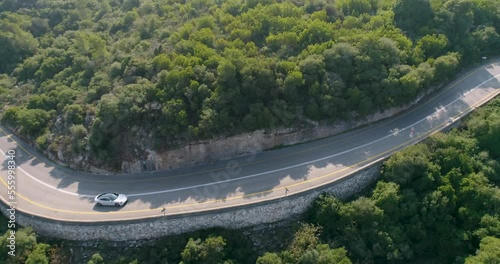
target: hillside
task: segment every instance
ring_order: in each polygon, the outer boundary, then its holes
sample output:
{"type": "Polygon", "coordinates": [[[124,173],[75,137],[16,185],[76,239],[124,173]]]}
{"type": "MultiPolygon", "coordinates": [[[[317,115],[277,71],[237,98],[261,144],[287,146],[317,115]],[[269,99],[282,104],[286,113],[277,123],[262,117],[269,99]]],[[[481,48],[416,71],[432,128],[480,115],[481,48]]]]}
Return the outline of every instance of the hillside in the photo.
{"type": "Polygon", "coordinates": [[[349,201],[342,201],[330,195],[323,195],[311,204],[309,211],[291,223],[267,225],[257,233],[251,228],[240,230],[224,230],[217,228],[163,238],[153,241],[116,243],[101,241],[80,242],[62,241],[53,241],[38,237],[30,228],[22,228],[16,232],[18,257],[12,258],[7,256],[7,219],[0,217],[0,233],[5,232],[0,241],[0,263],[73,263],[146,264],[150,263],[219,264],[255,263],[259,264],[350,263],[500,263],[500,98],[496,98],[473,113],[457,128],[446,134],[438,133],[419,144],[407,148],[395,154],[384,163],[380,180],[362,195],[349,201]]]}
{"type": "Polygon", "coordinates": [[[314,122],[335,123],[341,120],[359,119],[371,113],[406,104],[431,87],[447,81],[459,70],[481,60],[483,56],[499,55],[500,11],[496,0],[410,0],[398,1],[340,0],[276,1],[272,0],[226,1],[203,0],[189,1],[163,0],[32,0],[26,1],[4,0],[0,5],[0,92],[1,120],[50,156],[68,161],[84,161],[95,166],[120,169],[122,160],[134,160],[145,156],[148,149],[160,151],[185,145],[197,140],[233,135],[254,130],[284,127],[300,127],[314,122]]]}

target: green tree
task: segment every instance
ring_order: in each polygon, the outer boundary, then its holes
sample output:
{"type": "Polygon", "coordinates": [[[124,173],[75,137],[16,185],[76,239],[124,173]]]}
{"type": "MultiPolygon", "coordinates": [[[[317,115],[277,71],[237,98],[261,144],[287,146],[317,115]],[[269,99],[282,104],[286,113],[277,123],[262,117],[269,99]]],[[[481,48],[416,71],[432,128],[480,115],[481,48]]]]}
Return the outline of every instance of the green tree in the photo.
{"type": "Polygon", "coordinates": [[[275,253],[271,253],[267,252],[262,256],[261,256],[257,259],[256,264],[281,264],[283,263],[279,255],[275,253]]]}
{"type": "Polygon", "coordinates": [[[450,53],[447,55],[441,56],[437,58],[434,62],[433,66],[435,69],[435,77],[437,81],[447,80],[449,78],[454,74],[459,65],[459,55],[456,53],[450,53]]]}
{"type": "Polygon", "coordinates": [[[430,149],[424,144],[414,146],[410,147],[393,155],[384,165],[383,172],[384,170],[383,176],[387,181],[396,183],[402,187],[405,187],[410,185],[417,190],[422,190],[427,189],[434,185],[439,176],[439,166],[431,162],[430,157],[430,149]]]}
{"type": "MultiPolygon", "coordinates": [[[[11,230],[7,230],[0,240],[0,260],[6,263],[24,263],[32,251],[33,252],[37,247],[37,238],[35,233],[32,228],[21,228],[16,231],[14,237],[15,235],[16,248],[15,257],[8,255],[9,248],[7,246],[9,242],[8,238],[11,236],[11,230]]],[[[45,250],[45,245],[43,243],[37,250],[45,250]]],[[[39,257],[34,255],[40,255],[41,252],[38,252],[33,255],[34,260],[39,257]]]]}
{"type": "Polygon", "coordinates": [[[469,126],[468,125],[469,130],[477,139],[481,147],[489,151],[493,158],[499,158],[500,156],[499,145],[500,147],[500,140],[498,137],[500,130],[500,123],[498,119],[500,115],[500,111],[493,109],[489,109],[479,113],[475,113],[475,118],[473,118],[468,122],[469,126]]]}
{"type": "Polygon", "coordinates": [[[443,55],[444,51],[446,51],[446,47],[448,46],[448,40],[445,35],[441,34],[437,35],[433,34],[435,35],[427,35],[418,40],[416,47],[417,52],[422,52],[424,58],[436,58],[442,55],[443,55]]]}
{"type": "Polygon", "coordinates": [[[360,15],[364,13],[370,13],[374,8],[374,6],[372,6],[372,2],[368,0],[342,0],[338,1],[335,1],[336,5],[337,5],[337,9],[342,10],[343,14],[346,15],[356,15],[354,16],[360,15]]]}
{"type": "Polygon", "coordinates": [[[305,83],[302,72],[298,71],[292,71],[291,73],[290,71],[284,81],[283,93],[288,103],[296,103],[300,101],[300,92],[303,88],[303,86],[305,83]]]}
{"type": "Polygon", "coordinates": [[[266,43],[269,48],[274,51],[278,51],[278,50],[286,48],[285,50],[287,53],[290,52],[295,51],[299,45],[300,41],[299,36],[294,32],[280,32],[282,33],[275,34],[271,34],[267,37],[266,38],[266,43]]]}
{"type": "Polygon", "coordinates": [[[26,16],[22,16],[17,14],[5,13],[0,21],[0,56],[2,60],[0,64],[0,73],[5,73],[11,71],[17,63],[19,63],[24,59],[31,56],[36,52],[38,44],[37,41],[28,30],[29,26],[31,23],[30,19],[26,16]]]}
{"type": "Polygon", "coordinates": [[[6,109],[2,115],[0,121],[6,123],[10,125],[15,126],[18,124],[18,114],[21,110],[17,107],[10,107],[6,109]]]}
{"type": "Polygon", "coordinates": [[[294,234],[294,237],[288,249],[294,258],[295,259],[299,259],[301,255],[308,251],[314,249],[320,242],[319,237],[320,228],[311,224],[302,224],[298,231],[294,234]]]}
{"type": "Polygon", "coordinates": [[[90,259],[87,263],[88,264],[104,264],[105,262],[104,263],[104,258],[99,254],[101,253],[96,253],[92,255],[90,259]]]}
{"type": "Polygon", "coordinates": [[[402,198],[400,192],[400,186],[393,182],[386,182],[382,181],[378,182],[372,195],[371,198],[374,199],[376,206],[384,210],[385,214],[395,215],[398,211],[402,198]]]}
{"type": "Polygon", "coordinates": [[[49,260],[47,256],[47,251],[50,246],[47,244],[46,244],[41,243],[37,244],[33,251],[29,254],[26,260],[26,264],[48,264],[49,260]]]}
{"type": "Polygon", "coordinates": [[[34,136],[39,135],[43,130],[47,128],[48,123],[52,116],[46,111],[39,109],[23,109],[18,112],[17,117],[17,123],[19,124],[21,131],[27,135],[34,136]]]}
{"type": "Polygon", "coordinates": [[[314,20],[308,23],[308,27],[301,32],[300,36],[300,43],[304,46],[326,42],[332,39],[333,31],[331,24],[323,21],[318,20],[314,20]]]}
{"type": "Polygon", "coordinates": [[[480,27],[471,34],[474,40],[475,45],[479,51],[481,56],[487,56],[494,55],[496,51],[493,47],[498,47],[500,44],[500,36],[494,27],[490,26],[485,27],[480,27]]]}
{"type": "Polygon", "coordinates": [[[465,259],[465,263],[468,264],[482,263],[489,264],[497,263],[500,258],[500,239],[495,237],[486,237],[481,240],[480,247],[475,256],[470,256],[465,259]]]}
{"type": "Polygon", "coordinates": [[[435,10],[436,13],[435,20],[436,23],[439,27],[452,42],[457,44],[461,42],[468,35],[472,28],[474,23],[474,13],[472,7],[474,2],[467,0],[450,0],[445,2],[443,6],[439,10],[435,10]]]}
{"type": "Polygon", "coordinates": [[[174,136],[179,133],[186,130],[188,123],[188,118],[184,102],[180,99],[174,99],[167,101],[162,110],[162,115],[161,119],[162,121],[160,127],[161,131],[166,135],[174,136]]]}
{"type": "Polygon", "coordinates": [[[331,249],[329,245],[325,244],[320,244],[314,249],[310,250],[306,252],[299,258],[297,263],[306,264],[326,264],[333,263],[344,264],[348,264],[352,263],[347,256],[347,251],[343,248],[331,249]]]}
{"type": "Polygon", "coordinates": [[[500,237],[500,219],[497,215],[493,216],[488,214],[485,214],[481,219],[480,224],[480,228],[475,231],[473,233],[481,239],[482,239],[488,236],[500,237]]]}
{"type": "Polygon", "coordinates": [[[226,246],[226,242],[224,238],[218,236],[216,237],[209,237],[204,240],[190,238],[184,249],[181,254],[183,264],[197,263],[218,264],[223,262],[226,254],[224,247],[226,246]]]}
{"type": "Polygon", "coordinates": [[[65,112],[65,118],[68,123],[73,124],[82,124],[83,120],[83,116],[84,112],[82,107],[80,105],[74,104],[72,105],[67,105],[63,111],[65,112]]]}
{"type": "Polygon", "coordinates": [[[346,43],[335,43],[331,49],[327,49],[323,54],[326,68],[328,71],[332,71],[337,73],[341,76],[344,81],[351,82],[352,78],[353,71],[355,67],[354,64],[355,57],[359,55],[359,50],[355,47],[350,44],[346,43]]]}
{"type": "Polygon", "coordinates": [[[325,71],[325,64],[323,60],[323,55],[311,55],[307,57],[307,58],[300,62],[299,66],[304,78],[306,87],[309,87],[316,83],[320,82],[325,71]]]}
{"type": "Polygon", "coordinates": [[[430,22],[434,15],[432,10],[431,5],[429,0],[398,0],[393,8],[394,12],[394,19],[399,28],[407,32],[410,36],[414,36],[418,35],[423,27],[428,27],[430,22]]]}

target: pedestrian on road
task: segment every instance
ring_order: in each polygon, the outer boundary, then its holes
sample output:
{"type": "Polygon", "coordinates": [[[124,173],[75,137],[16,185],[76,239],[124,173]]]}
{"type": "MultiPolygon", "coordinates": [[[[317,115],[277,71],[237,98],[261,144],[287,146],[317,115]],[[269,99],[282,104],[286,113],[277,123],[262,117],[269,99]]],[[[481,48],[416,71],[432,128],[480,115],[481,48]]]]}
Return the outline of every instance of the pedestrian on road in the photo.
{"type": "Polygon", "coordinates": [[[286,197],[289,191],[287,187],[285,187],[285,195],[286,197]]]}
{"type": "Polygon", "coordinates": [[[164,206],[161,211],[161,213],[165,214],[164,215],[165,217],[166,213],[166,209],[164,206]]]}

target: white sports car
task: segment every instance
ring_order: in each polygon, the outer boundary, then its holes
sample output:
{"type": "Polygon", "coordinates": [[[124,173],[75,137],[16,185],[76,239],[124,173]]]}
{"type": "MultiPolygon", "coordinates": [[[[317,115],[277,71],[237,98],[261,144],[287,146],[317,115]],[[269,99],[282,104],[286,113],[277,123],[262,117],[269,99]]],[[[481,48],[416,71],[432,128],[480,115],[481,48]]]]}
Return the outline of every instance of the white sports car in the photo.
{"type": "Polygon", "coordinates": [[[128,199],[126,195],[122,194],[114,193],[104,193],[97,195],[94,200],[97,206],[104,206],[102,205],[111,206],[115,206],[119,207],[125,205],[128,199]]]}

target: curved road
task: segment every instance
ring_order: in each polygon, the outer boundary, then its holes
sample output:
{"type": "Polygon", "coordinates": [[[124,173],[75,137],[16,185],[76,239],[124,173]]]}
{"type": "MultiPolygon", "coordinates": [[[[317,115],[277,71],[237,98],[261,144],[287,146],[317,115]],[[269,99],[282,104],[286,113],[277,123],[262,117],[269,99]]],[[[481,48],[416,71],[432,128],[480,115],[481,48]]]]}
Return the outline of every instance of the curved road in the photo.
{"type": "Polygon", "coordinates": [[[56,165],[42,156],[22,141],[10,134],[4,127],[0,127],[0,198],[4,204],[11,203],[7,194],[8,161],[5,157],[9,150],[14,150],[17,167],[15,171],[16,209],[36,216],[67,221],[84,222],[136,219],[161,216],[161,209],[166,208],[166,215],[178,214],[236,206],[251,203],[255,203],[290,195],[326,184],[346,176],[407,146],[418,142],[435,132],[444,129],[456,120],[500,93],[500,62],[475,69],[410,110],[391,118],[351,132],[316,141],[221,162],[163,172],[116,175],[97,175],[73,171],[56,165]],[[129,203],[121,208],[93,206],[93,198],[96,194],[109,191],[124,193],[129,196],[129,203]]]}

